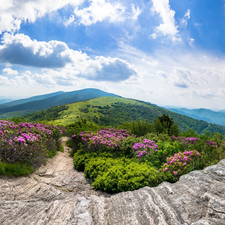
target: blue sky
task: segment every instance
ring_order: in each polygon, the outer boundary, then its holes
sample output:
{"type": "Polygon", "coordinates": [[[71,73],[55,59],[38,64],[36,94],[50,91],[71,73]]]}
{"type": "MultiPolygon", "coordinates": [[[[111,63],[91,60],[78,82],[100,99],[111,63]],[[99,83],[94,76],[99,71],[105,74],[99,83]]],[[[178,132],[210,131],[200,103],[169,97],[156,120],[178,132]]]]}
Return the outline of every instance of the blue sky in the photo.
{"type": "Polygon", "coordinates": [[[225,109],[223,101],[225,94],[225,23],[225,0],[219,0],[185,0],[179,1],[173,0],[56,0],[1,0],[0,13],[0,98],[22,98],[59,91],[71,91],[91,87],[114,93],[125,97],[143,100],[162,106],[174,106],[196,108],[225,109]]]}

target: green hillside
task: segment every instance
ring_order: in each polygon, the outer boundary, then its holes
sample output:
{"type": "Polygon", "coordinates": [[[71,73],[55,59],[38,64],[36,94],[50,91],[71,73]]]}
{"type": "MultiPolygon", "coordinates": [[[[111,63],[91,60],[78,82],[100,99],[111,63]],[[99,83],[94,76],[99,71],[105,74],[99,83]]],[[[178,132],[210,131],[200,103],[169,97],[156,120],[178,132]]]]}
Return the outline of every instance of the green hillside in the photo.
{"type": "Polygon", "coordinates": [[[27,120],[32,122],[37,121],[48,121],[51,123],[58,125],[67,125],[79,120],[81,118],[85,118],[90,121],[92,121],[99,125],[104,126],[108,126],[117,127],[125,122],[139,119],[143,120],[147,120],[152,123],[154,119],[163,114],[167,114],[174,119],[175,123],[177,123],[179,128],[181,132],[189,129],[190,128],[196,131],[200,134],[206,131],[211,132],[219,132],[225,134],[225,128],[219,125],[211,124],[201,120],[197,120],[180,114],[175,113],[151,104],[135,100],[117,97],[101,97],[96,99],[87,100],[66,105],[54,107],[34,113],[29,114],[25,117],[27,120]]]}
{"type": "Polygon", "coordinates": [[[77,90],[79,91],[65,92],[58,92],[46,95],[31,97],[33,98],[19,100],[12,102],[6,104],[0,105],[0,118],[2,118],[9,113],[14,113],[15,116],[18,116],[25,115],[30,111],[36,112],[42,110],[47,109],[51,107],[62,105],[85,100],[100,97],[107,96],[111,96],[115,97],[119,95],[117,95],[110,93],[102,91],[98,89],[90,88],[86,88],[88,89],[77,90]]]}

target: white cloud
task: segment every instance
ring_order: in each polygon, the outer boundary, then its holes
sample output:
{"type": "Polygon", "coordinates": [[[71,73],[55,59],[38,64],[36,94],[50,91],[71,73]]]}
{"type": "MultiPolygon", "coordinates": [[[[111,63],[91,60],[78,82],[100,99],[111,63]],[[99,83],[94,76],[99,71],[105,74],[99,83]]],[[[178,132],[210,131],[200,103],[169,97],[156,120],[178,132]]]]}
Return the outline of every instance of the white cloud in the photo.
{"type": "Polygon", "coordinates": [[[189,41],[190,46],[194,48],[193,44],[195,40],[194,40],[192,37],[189,41]]]}
{"type": "Polygon", "coordinates": [[[180,22],[180,26],[186,27],[189,19],[191,18],[190,15],[190,9],[188,9],[184,16],[181,20],[180,22]]]}
{"type": "Polygon", "coordinates": [[[157,60],[149,61],[148,61],[144,58],[142,58],[142,62],[143,62],[153,67],[159,66],[158,65],[158,61],[157,60]]]}
{"type": "MultiPolygon", "coordinates": [[[[114,81],[114,82],[128,79],[131,76],[137,75],[135,68],[124,60],[117,58],[106,58],[101,56],[91,59],[87,54],[80,51],[76,51],[69,49],[67,45],[63,42],[58,41],[40,42],[31,39],[27,36],[23,34],[19,34],[13,35],[7,33],[3,35],[2,41],[3,45],[0,45],[0,62],[28,66],[44,68],[64,68],[68,73],[68,69],[74,71],[71,73],[84,77],[88,79],[97,80],[114,81]]],[[[44,83],[45,81],[49,84],[54,84],[51,80],[42,79],[38,74],[33,77],[36,81],[44,83]]],[[[11,69],[6,68],[7,71],[11,71],[11,69]]],[[[30,75],[28,71],[26,75],[30,75]]]]}
{"type": "Polygon", "coordinates": [[[113,58],[109,57],[107,58],[100,56],[102,57],[96,57],[94,61],[93,60],[90,66],[90,71],[86,72],[87,73],[82,74],[82,76],[90,80],[103,81],[110,81],[117,82],[121,81],[126,80],[133,76],[137,76],[137,71],[136,71],[134,66],[131,65],[124,60],[117,58],[113,58]]]}
{"type": "Polygon", "coordinates": [[[18,71],[17,70],[13,70],[10,68],[6,68],[2,70],[3,75],[17,75],[18,73],[18,71]]]}
{"type": "Polygon", "coordinates": [[[155,32],[152,36],[152,38],[156,38],[159,34],[167,35],[171,36],[173,40],[177,40],[179,38],[177,37],[176,37],[178,33],[176,22],[174,17],[175,15],[175,11],[171,9],[169,4],[169,0],[152,0],[153,5],[151,9],[152,11],[152,12],[160,14],[161,19],[162,17],[162,22],[156,29],[156,34],[155,32]]]}
{"type": "Polygon", "coordinates": [[[74,16],[75,15],[71,15],[69,19],[64,21],[64,24],[66,27],[73,23],[75,19],[74,16]]]}
{"type": "Polygon", "coordinates": [[[192,84],[197,84],[194,73],[190,71],[189,70],[184,68],[174,67],[173,73],[171,79],[172,77],[171,82],[173,82],[174,86],[181,88],[187,88],[192,84]]]}
{"type": "Polygon", "coordinates": [[[14,35],[7,33],[5,33],[2,38],[2,45],[0,45],[0,63],[6,63],[38,67],[47,67],[51,68],[64,67],[67,63],[71,62],[71,60],[66,52],[69,48],[64,42],[56,41],[43,42],[39,42],[35,40],[31,40],[27,35],[22,34],[18,34],[14,35]]]}
{"type": "Polygon", "coordinates": [[[25,23],[31,23],[35,22],[37,18],[40,18],[47,14],[54,12],[68,5],[75,7],[83,3],[86,0],[31,0],[1,0],[0,15],[0,34],[6,31],[10,32],[14,32],[20,29],[20,25],[24,22],[25,23]]]}
{"type": "Polygon", "coordinates": [[[36,73],[31,77],[35,80],[35,81],[41,84],[49,86],[53,86],[57,84],[50,76],[46,75],[40,75],[36,73]]]}
{"type": "Polygon", "coordinates": [[[17,85],[22,85],[20,86],[29,85],[33,83],[33,81],[30,76],[25,73],[24,72],[22,76],[17,76],[14,78],[17,83],[17,85]]]}
{"type": "Polygon", "coordinates": [[[79,22],[80,24],[84,24],[86,26],[94,24],[98,22],[102,22],[102,21],[107,19],[111,22],[123,22],[127,19],[132,19],[137,20],[139,15],[140,15],[141,11],[138,6],[136,9],[133,3],[131,6],[132,8],[132,12],[127,12],[127,10],[124,6],[119,3],[115,3],[111,4],[109,0],[89,0],[90,4],[87,8],[82,8],[76,7],[74,11],[75,16],[79,18],[79,22]]]}

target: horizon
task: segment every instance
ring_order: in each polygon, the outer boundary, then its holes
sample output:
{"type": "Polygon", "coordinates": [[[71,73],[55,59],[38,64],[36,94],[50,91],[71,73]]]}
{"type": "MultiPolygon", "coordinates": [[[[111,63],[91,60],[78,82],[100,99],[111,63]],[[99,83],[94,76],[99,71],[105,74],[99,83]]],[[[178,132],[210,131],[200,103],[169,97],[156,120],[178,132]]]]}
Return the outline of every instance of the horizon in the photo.
{"type": "Polygon", "coordinates": [[[131,0],[48,0],[26,1],[22,2],[15,0],[9,1],[3,0],[4,7],[0,10],[0,39],[0,97],[7,99],[14,97],[19,99],[61,91],[67,92],[89,88],[95,88],[125,97],[152,103],[161,106],[196,109],[201,108],[213,110],[224,110],[225,108],[221,103],[225,96],[225,78],[224,74],[225,64],[225,46],[223,22],[225,18],[225,7],[224,0],[219,0],[215,2],[202,0],[198,1],[186,0],[179,2],[172,0],[131,0]]]}
{"type": "MultiPolygon", "coordinates": [[[[150,102],[148,102],[144,101],[144,102],[156,105],[159,107],[161,107],[169,110],[172,109],[180,109],[184,108],[189,109],[205,109],[217,112],[221,110],[224,110],[222,109],[217,109],[201,108],[194,108],[190,107],[186,106],[188,107],[183,107],[171,105],[158,105],[154,103],[150,102]]],[[[29,98],[38,96],[39,95],[35,95],[33,96],[29,96],[22,98],[9,98],[7,99],[2,96],[0,96],[0,101],[2,100],[6,100],[10,99],[11,101],[8,102],[15,101],[24,99],[28,99],[29,98]]],[[[126,99],[131,99],[139,101],[143,101],[142,100],[133,98],[128,98],[126,99]]],[[[86,88],[84,89],[75,90],[73,91],[78,91],[88,89],[93,89],[91,88],[86,88]]],[[[50,92],[52,93],[46,93],[42,95],[44,95],[53,93],[55,92],[50,92]]],[[[112,93],[110,94],[114,94],[118,95],[116,93],[112,93]]],[[[62,92],[66,93],[66,91],[61,91],[62,92]]],[[[6,104],[4,103],[0,103],[0,105],[2,104],[6,104]]],[[[126,98],[122,96],[121,96],[119,97],[126,98]]],[[[102,91],[103,90],[97,89],[98,90],[102,91]]],[[[57,92],[61,92],[59,91],[57,91],[57,92]]]]}

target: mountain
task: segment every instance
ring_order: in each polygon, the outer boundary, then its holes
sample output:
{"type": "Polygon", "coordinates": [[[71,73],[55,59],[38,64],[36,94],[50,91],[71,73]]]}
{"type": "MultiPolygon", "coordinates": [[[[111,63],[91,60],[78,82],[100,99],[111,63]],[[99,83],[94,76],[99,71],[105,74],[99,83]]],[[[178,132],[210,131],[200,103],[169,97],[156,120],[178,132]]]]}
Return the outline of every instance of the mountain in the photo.
{"type": "Polygon", "coordinates": [[[32,122],[39,121],[52,123],[56,125],[67,125],[73,123],[81,118],[85,118],[90,121],[92,121],[101,126],[108,126],[117,127],[125,122],[139,119],[143,120],[147,120],[152,123],[154,119],[163,114],[167,114],[174,119],[175,123],[177,123],[179,128],[181,132],[187,130],[191,128],[200,134],[204,132],[219,132],[225,134],[225,127],[220,126],[215,124],[208,123],[202,120],[198,120],[179,114],[170,111],[152,104],[140,101],[118,97],[101,97],[93,99],[60,106],[54,107],[34,113],[29,114],[25,117],[27,120],[32,122]]]}
{"type": "Polygon", "coordinates": [[[34,96],[29,98],[17,100],[11,101],[7,103],[0,105],[0,109],[11,107],[17,105],[23,104],[34,101],[41,100],[55,96],[59,95],[60,94],[65,93],[62,91],[57,92],[43,95],[34,96]]]}
{"type": "Polygon", "coordinates": [[[0,105],[3,104],[13,101],[13,99],[1,99],[0,101],[0,105]]]}
{"type": "Polygon", "coordinates": [[[7,107],[6,108],[6,104],[2,105],[2,107],[0,107],[0,117],[5,118],[3,117],[9,118],[10,114],[8,113],[13,113],[16,117],[16,113],[21,116],[22,114],[25,115],[28,113],[38,111],[49,108],[54,106],[73,103],[74,102],[86,100],[104,96],[119,96],[114,94],[108,93],[97,89],[87,88],[89,89],[78,90],[80,91],[64,92],[58,92],[42,96],[36,96],[28,99],[18,100],[17,102],[21,103],[21,101],[25,101],[25,103],[15,105],[11,105],[7,107]],[[34,100],[32,99],[42,98],[39,100],[34,100]]]}
{"type": "Polygon", "coordinates": [[[167,108],[168,110],[184,115],[197,119],[203,120],[207,122],[221,125],[225,125],[225,112],[224,110],[217,112],[207,109],[202,108],[198,109],[194,109],[178,108],[167,108]]]}

